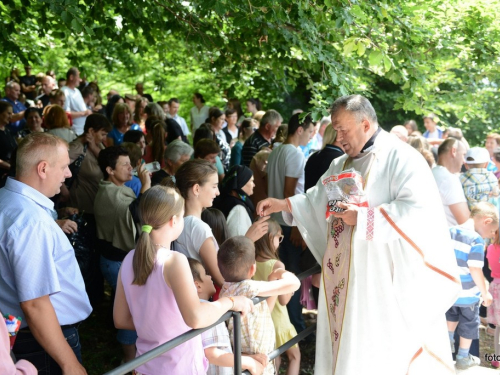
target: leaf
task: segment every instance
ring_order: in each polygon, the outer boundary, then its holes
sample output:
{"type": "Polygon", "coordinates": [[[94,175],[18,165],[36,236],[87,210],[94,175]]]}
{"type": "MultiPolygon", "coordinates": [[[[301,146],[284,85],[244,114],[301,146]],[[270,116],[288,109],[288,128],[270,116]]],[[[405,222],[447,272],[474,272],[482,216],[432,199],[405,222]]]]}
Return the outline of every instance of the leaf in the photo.
{"type": "Polygon", "coordinates": [[[378,66],[381,62],[383,57],[382,53],[378,50],[374,50],[370,53],[369,58],[369,63],[371,67],[373,67],[378,66]]]}
{"type": "Polygon", "coordinates": [[[351,41],[344,45],[344,49],[343,50],[345,55],[349,55],[351,52],[355,51],[358,47],[355,42],[356,41],[352,40],[351,41]]]}
{"type": "Polygon", "coordinates": [[[358,56],[363,56],[365,52],[366,48],[364,43],[360,43],[358,44],[358,48],[357,50],[358,56]]]}
{"type": "Polygon", "coordinates": [[[392,63],[389,57],[388,56],[384,56],[383,61],[384,59],[384,67],[386,72],[387,72],[391,69],[392,65],[392,63]]]}

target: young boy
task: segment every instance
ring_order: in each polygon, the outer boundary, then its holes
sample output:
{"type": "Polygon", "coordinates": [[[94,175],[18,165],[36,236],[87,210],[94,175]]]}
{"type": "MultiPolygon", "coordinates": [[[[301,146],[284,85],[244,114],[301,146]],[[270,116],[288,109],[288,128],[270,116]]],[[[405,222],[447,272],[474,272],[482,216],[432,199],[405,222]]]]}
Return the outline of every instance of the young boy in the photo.
{"type": "MultiPolygon", "coordinates": [[[[234,357],[228,332],[225,323],[221,323],[202,333],[202,342],[205,354],[210,364],[206,375],[233,375],[234,357]]],[[[208,301],[216,292],[211,276],[207,274],[205,269],[202,264],[197,260],[192,258],[188,258],[189,265],[192,273],[197,292],[201,301],[208,301]]],[[[249,370],[252,375],[257,374],[261,374],[264,368],[267,364],[267,355],[263,354],[257,354],[248,356],[242,356],[242,369],[249,370]]]]}
{"type": "MultiPolygon", "coordinates": [[[[235,236],[225,241],[220,248],[217,256],[219,269],[225,280],[220,292],[220,297],[245,296],[252,298],[259,296],[276,296],[293,292],[299,289],[300,282],[295,275],[280,268],[269,275],[269,279],[275,281],[259,281],[251,280],[256,270],[254,242],[243,236],[235,236]]],[[[267,354],[275,349],[275,331],[267,301],[263,301],[255,306],[254,311],[241,318],[241,336],[242,352],[248,354],[263,353],[267,354]]],[[[275,373],[273,364],[271,362],[266,365],[264,375],[271,375],[275,373]]],[[[233,324],[231,319],[229,329],[232,337],[233,324]]]]}
{"type": "Polygon", "coordinates": [[[468,150],[465,157],[465,164],[467,171],[459,176],[469,208],[470,209],[478,202],[486,202],[493,198],[498,197],[499,193],[498,180],[492,172],[486,169],[490,160],[489,152],[485,148],[477,147],[473,147],[468,150]]]}
{"type": "Polygon", "coordinates": [[[461,272],[462,291],[457,301],[446,313],[447,322],[452,351],[454,353],[454,335],[455,329],[460,337],[459,349],[456,358],[456,369],[465,369],[480,364],[480,359],[468,353],[473,339],[479,339],[479,302],[482,297],[484,306],[489,306],[492,302],[492,295],[487,291],[485,280],[482,271],[484,260],[484,243],[483,238],[493,238],[499,225],[499,218],[497,209],[491,203],[481,202],[472,207],[470,219],[460,226],[451,227],[450,232],[455,251],[457,262],[461,272]]]}

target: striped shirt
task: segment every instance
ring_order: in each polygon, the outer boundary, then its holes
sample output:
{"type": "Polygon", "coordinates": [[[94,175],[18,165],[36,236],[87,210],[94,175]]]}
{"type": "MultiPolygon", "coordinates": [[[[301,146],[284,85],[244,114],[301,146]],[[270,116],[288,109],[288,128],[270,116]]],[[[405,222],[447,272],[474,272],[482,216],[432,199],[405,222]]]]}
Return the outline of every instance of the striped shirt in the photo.
{"type": "Polygon", "coordinates": [[[470,210],[476,203],[484,201],[486,202],[491,198],[497,197],[499,193],[498,181],[494,174],[485,168],[472,168],[463,173],[459,176],[466,198],[470,210]]]}
{"type": "Polygon", "coordinates": [[[460,277],[462,285],[462,290],[458,299],[453,306],[470,306],[479,302],[480,292],[472,278],[470,271],[470,267],[482,269],[484,262],[484,241],[479,234],[473,230],[473,222],[469,221],[460,226],[456,226],[449,228],[457,262],[460,272],[460,277]]]}
{"type": "Polygon", "coordinates": [[[252,160],[256,153],[260,151],[264,147],[270,147],[270,143],[262,136],[258,130],[257,130],[246,140],[243,146],[242,151],[242,165],[249,167],[252,160]]]}

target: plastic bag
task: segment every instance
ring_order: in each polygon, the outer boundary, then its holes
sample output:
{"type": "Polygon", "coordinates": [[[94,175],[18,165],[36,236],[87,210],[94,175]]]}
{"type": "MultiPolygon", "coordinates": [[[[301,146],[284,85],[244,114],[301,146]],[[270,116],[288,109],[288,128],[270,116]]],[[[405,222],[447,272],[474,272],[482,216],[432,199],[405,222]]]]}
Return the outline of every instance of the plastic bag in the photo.
{"type": "Polygon", "coordinates": [[[326,212],[326,218],[327,220],[335,213],[343,212],[345,210],[337,206],[338,202],[353,204],[362,207],[368,207],[367,198],[363,190],[363,178],[360,173],[353,169],[347,169],[339,174],[330,176],[322,181],[326,191],[328,200],[326,212]]]}

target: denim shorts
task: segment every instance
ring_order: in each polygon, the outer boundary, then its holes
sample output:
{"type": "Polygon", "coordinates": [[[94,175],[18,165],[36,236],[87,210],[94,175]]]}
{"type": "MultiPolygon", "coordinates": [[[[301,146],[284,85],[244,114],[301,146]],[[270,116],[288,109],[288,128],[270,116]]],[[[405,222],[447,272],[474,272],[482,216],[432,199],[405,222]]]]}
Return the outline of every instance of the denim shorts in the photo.
{"type": "Polygon", "coordinates": [[[456,306],[452,306],[446,313],[446,320],[450,322],[458,322],[456,333],[461,337],[468,339],[479,339],[479,327],[480,323],[479,314],[479,303],[469,306],[464,307],[456,306]]]}

